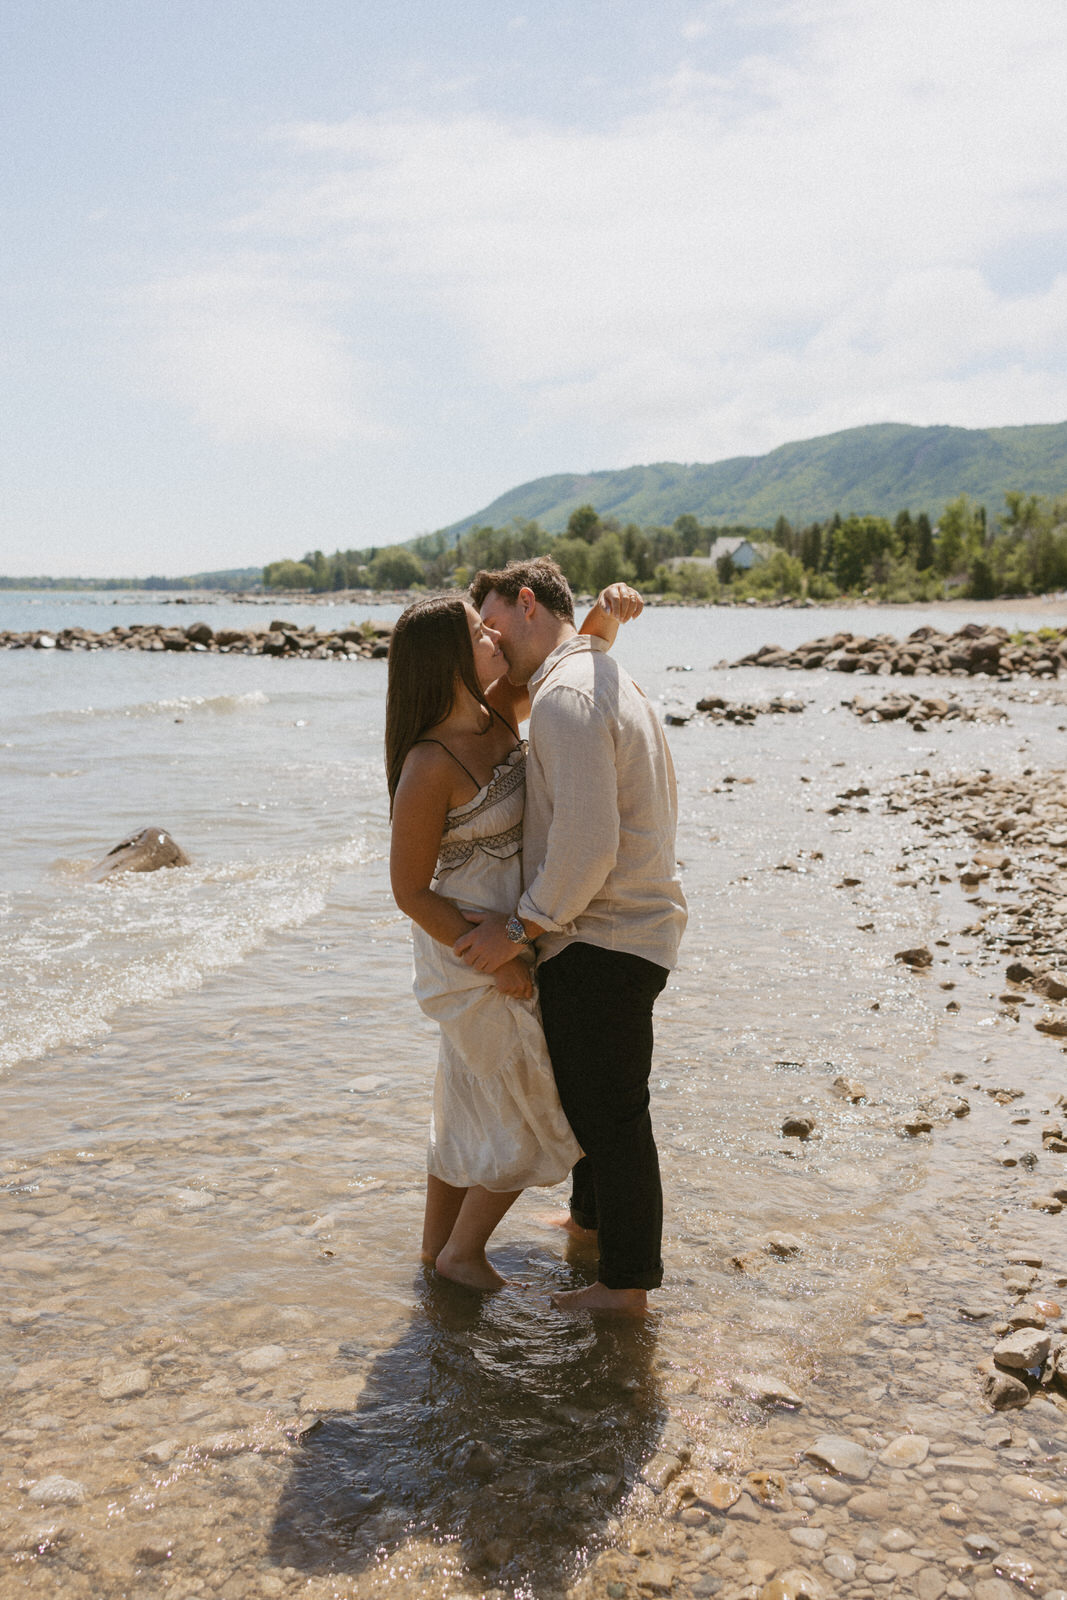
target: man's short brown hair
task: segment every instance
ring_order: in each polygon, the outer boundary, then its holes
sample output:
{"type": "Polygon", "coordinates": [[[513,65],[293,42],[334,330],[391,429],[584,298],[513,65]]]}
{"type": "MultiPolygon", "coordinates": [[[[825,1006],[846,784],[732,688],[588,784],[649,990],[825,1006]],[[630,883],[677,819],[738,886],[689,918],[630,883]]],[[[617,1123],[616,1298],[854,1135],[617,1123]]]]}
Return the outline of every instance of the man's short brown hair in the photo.
{"type": "Polygon", "coordinates": [[[509,562],[503,569],[478,571],[471,584],[469,592],[473,605],[479,609],[489,592],[494,591],[511,604],[515,604],[521,589],[530,588],[539,603],[560,619],[574,624],[573,597],[568,582],[558,564],[548,556],[531,560],[509,562]]]}

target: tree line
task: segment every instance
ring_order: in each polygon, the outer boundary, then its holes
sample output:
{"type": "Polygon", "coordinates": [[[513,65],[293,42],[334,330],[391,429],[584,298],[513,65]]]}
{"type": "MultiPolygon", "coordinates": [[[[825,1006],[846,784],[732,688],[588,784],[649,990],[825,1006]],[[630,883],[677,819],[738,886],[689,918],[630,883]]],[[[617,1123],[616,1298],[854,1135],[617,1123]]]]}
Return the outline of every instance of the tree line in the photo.
{"type": "Polygon", "coordinates": [[[594,592],[614,581],[631,581],[646,592],[699,600],[790,597],[822,600],[861,594],[885,601],[931,600],[954,596],[979,599],[1044,593],[1067,586],[1067,500],[1011,492],[996,520],[964,494],[946,506],[935,523],[925,512],[900,511],[894,519],[850,513],[796,527],[782,515],[772,527],[704,524],[685,513],[668,526],[643,527],[601,515],[589,504],[574,510],[562,535],[548,534],[536,521],[516,520],[504,528],[477,526],[454,540],[441,531],[401,545],[324,553],[318,550],[267,565],[262,575],[266,588],[313,591],[464,588],[478,569],[547,554],[557,560],[576,592],[594,592]],[[709,547],[719,538],[744,538],[761,547],[765,558],[746,571],[738,570],[729,554],[709,563],[709,547]]]}

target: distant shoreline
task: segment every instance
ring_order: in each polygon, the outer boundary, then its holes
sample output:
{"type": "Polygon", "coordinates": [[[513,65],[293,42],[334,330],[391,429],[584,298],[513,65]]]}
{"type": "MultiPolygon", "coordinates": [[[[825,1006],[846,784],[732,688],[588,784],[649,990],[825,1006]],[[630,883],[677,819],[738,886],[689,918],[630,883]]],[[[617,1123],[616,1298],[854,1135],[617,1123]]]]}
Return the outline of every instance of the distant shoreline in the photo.
{"type": "MultiPolygon", "coordinates": [[[[320,592],[302,591],[279,591],[266,595],[244,591],[206,590],[175,592],[136,590],[9,590],[0,590],[0,605],[5,596],[33,597],[59,604],[68,599],[107,595],[114,605],[214,606],[219,602],[281,611],[286,605],[331,608],[350,606],[405,606],[427,594],[463,591],[406,590],[390,591],[348,590],[320,592]]],[[[826,601],[785,599],[727,602],[654,594],[645,595],[646,604],[655,608],[699,609],[713,611],[776,610],[845,611],[857,610],[934,612],[942,611],[979,618],[1000,612],[1021,616],[1046,616],[1057,610],[1067,617],[1067,590],[1047,594],[986,599],[965,599],[886,601],[864,596],[842,596],[826,601]]],[[[578,605],[591,603],[592,595],[575,595],[578,605]]]]}

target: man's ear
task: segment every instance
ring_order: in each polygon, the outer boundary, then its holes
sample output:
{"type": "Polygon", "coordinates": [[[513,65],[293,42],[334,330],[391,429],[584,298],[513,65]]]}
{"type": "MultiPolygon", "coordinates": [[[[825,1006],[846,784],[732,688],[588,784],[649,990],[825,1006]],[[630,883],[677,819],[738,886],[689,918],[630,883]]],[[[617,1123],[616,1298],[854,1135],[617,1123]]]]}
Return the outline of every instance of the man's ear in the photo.
{"type": "Polygon", "coordinates": [[[517,597],[517,602],[521,609],[523,615],[527,620],[531,618],[537,602],[536,596],[530,587],[523,586],[519,591],[517,597]]]}

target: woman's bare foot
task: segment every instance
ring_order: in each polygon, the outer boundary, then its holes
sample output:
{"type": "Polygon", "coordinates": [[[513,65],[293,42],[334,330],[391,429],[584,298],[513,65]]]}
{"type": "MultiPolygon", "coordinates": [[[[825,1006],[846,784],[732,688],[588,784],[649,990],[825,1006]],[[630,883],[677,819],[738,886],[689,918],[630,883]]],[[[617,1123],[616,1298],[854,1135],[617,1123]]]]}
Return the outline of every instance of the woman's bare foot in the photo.
{"type": "Polygon", "coordinates": [[[597,1230],[583,1227],[577,1223],[569,1212],[564,1213],[554,1212],[540,1214],[534,1220],[543,1226],[556,1228],[566,1232],[570,1237],[595,1244],[598,1237],[597,1230]]]}
{"type": "Polygon", "coordinates": [[[480,1257],[461,1257],[447,1246],[438,1255],[435,1263],[437,1271],[444,1277],[465,1287],[482,1292],[492,1292],[508,1286],[508,1281],[498,1273],[483,1253],[480,1257]]]}
{"type": "Polygon", "coordinates": [[[631,1316],[643,1316],[647,1311],[647,1292],[643,1289],[611,1289],[598,1281],[580,1290],[557,1292],[550,1297],[550,1303],[554,1308],[565,1312],[602,1311],[631,1316]]]}

